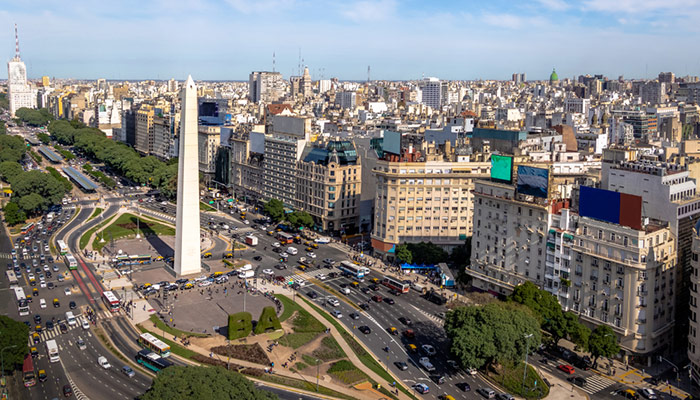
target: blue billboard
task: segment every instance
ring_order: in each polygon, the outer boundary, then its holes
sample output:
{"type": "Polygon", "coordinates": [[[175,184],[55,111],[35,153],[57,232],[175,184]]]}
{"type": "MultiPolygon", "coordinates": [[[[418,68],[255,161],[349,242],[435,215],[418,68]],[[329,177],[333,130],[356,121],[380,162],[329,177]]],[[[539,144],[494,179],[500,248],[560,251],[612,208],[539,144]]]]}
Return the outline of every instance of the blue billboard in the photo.
{"type": "Polygon", "coordinates": [[[531,195],[536,197],[547,198],[548,196],[549,170],[547,169],[524,166],[520,165],[517,170],[517,191],[521,194],[531,195]]]}

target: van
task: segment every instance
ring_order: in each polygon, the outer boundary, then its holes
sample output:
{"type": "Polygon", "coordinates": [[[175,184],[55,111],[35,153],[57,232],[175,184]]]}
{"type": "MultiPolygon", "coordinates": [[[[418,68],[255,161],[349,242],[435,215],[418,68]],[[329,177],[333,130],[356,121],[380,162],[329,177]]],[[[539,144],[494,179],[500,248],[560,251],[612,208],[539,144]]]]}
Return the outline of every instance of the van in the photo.
{"type": "Polygon", "coordinates": [[[287,248],[286,252],[291,255],[295,255],[299,252],[298,251],[295,247],[291,247],[291,246],[287,248]]]}
{"type": "Polygon", "coordinates": [[[108,369],[112,367],[104,356],[100,356],[99,358],[98,356],[98,364],[104,369],[108,369]]]}
{"type": "Polygon", "coordinates": [[[239,273],[238,278],[241,279],[245,279],[254,277],[254,271],[250,270],[246,270],[248,271],[243,271],[239,273]]]}
{"type": "Polygon", "coordinates": [[[77,323],[76,319],[74,315],[71,311],[67,311],[65,314],[67,323],[70,325],[77,325],[77,323]]]}
{"type": "Polygon", "coordinates": [[[492,399],[495,398],[495,391],[489,388],[479,388],[478,390],[477,388],[477,393],[488,399],[492,399]]]}
{"type": "Polygon", "coordinates": [[[249,271],[253,269],[252,265],[250,264],[245,264],[244,266],[239,269],[239,271],[243,272],[244,271],[249,271]]]}

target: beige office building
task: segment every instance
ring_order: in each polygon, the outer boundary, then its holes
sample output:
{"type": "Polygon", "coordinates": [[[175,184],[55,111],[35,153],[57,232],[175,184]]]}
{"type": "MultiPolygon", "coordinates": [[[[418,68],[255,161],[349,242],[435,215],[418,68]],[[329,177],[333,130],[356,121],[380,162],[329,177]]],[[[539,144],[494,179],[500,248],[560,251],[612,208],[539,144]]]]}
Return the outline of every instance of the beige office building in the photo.
{"type": "Polygon", "coordinates": [[[135,119],[135,141],[134,148],[141,153],[149,156],[153,150],[154,135],[153,118],[154,120],[155,110],[153,106],[144,103],[136,112],[135,119]]]}

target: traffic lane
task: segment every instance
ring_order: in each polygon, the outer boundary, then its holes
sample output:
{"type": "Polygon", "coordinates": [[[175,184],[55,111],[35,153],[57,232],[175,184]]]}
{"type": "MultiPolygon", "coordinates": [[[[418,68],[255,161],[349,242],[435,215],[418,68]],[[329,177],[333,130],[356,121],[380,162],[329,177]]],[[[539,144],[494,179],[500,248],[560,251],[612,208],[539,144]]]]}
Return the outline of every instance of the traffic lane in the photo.
{"type": "Polygon", "coordinates": [[[40,343],[37,347],[40,356],[34,359],[35,372],[37,375],[37,385],[29,389],[30,393],[32,399],[38,399],[45,400],[63,396],[62,388],[64,384],[68,384],[68,380],[60,363],[51,363],[48,359],[44,343],[40,343]],[[48,379],[44,382],[39,382],[38,377],[38,371],[41,369],[45,370],[48,379]]]}
{"type": "Polygon", "coordinates": [[[86,350],[79,350],[75,344],[79,333],[75,333],[76,329],[68,332],[73,350],[69,352],[69,357],[64,362],[68,373],[82,392],[90,398],[99,398],[110,399],[119,398],[130,399],[145,392],[151,383],[146,383],[143,378],[129,378],[121,372],[122,362],[115,357],[112,353],[102,347],[102,346],[93,333],[90,337],[82,336],[86,344],[86,350]],[[108,369],[101,368],[96,360],[103,355],[112,366],[108,369]]]}

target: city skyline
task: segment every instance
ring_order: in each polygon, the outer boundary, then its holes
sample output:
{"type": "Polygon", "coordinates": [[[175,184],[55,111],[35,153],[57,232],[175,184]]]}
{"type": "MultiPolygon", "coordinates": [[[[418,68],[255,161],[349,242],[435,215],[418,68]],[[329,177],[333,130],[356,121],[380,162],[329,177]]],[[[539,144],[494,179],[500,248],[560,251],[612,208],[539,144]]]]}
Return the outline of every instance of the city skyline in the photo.
{"type": "MultiPolygon", "coordinates": [[[[580,1],[544,0],[516,6],[503,2],[483,4],[446,1],[435,4],[391,0],[346,2],[342,5],[316,1],[272,0],[253,2],[238,0],[218,1],[201,0],[175,2],[155,1],[145,4],[129,1],[94,8],[86,1],[59,6],[41,1],[28,5],[16,3],[7,5],[1,13],[5,20],[19,24],[20,50],[31,80],[46,75],[59,78],[93,79],[102,78],[123,80],[184,78],[190,73],[202,80],[245,80],[251,70],[273,70],[273,52],[275,56],[275,69],[286,78],[299,72],[300,54],[313,79],[337,77],[343,80],[366,80],[369,65],[372,80],[411,80],[430,75],[452,80],[494,79],[507,81],[513,72],[525,72],[530,80],[546,79],[554,66],[562,79],[588,73],[605,75],[611,78],[654,78],[660,71],[672,71],[680,76],[700,74],[700,58],[687,55],[700,33],[692,21],[700,15],[700,1],[680,0],[660,2],[655,0],[610,2],[599,0],[580,1]]],[[[7,61],[14,55],[14,30],[10,23],[0,35],[7,61]]]]}

